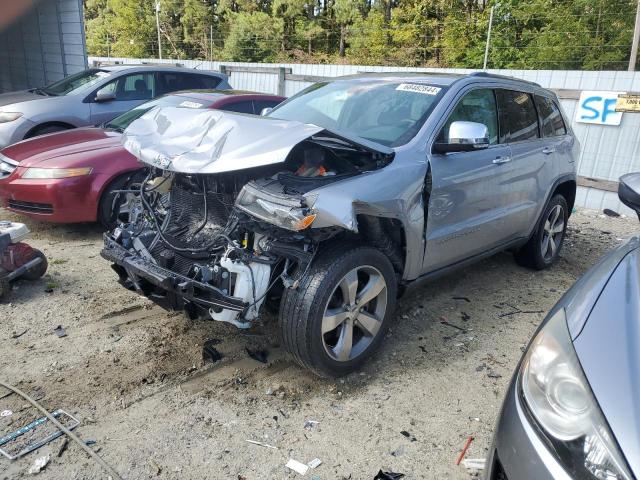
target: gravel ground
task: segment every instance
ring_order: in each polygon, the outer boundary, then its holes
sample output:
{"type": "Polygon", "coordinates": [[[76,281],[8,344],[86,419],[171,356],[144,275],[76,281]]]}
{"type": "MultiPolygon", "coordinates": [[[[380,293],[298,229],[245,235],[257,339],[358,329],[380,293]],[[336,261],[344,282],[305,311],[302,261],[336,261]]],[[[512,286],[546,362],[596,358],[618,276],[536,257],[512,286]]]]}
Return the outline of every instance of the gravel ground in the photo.
{"type": "MultiPolygon", "coordinates": [[[[126,479],[285,479],[299,476],[283,467],[290,457],[306,463],[316,457],[324,463],[307,475],[311,478],[371,480],[379,469],[404,473],[407,479],[430,478],[464,479],[474,475],[453,464],[468,435],[475,437],[466,457],[483,459],[487,454],[496,417],[512,371],[532,333],[562,293],[606,251],[639,229],[634,218],[608,218],[596,212],[580,211],[572,217],[561,260],[549,271],[534,272],[518,267],[507,252],[418,289],[400,300],[395,321],[381,350],[363,371],[338,381],[320,380],[293,364],[279,348],[272,318],[248,333],[215,322],[188,322],[182,315],[162,311],[144,299],[121,288],[107,262],[100,259],[101,231],[94,225],[53,226],[29,221],[32,245],[43,250],[50,261],[49,273],[41,281],[16,283],[8,303],[0,304],[0,378],[36,397],[48,410],[64,409],[82,420],[76,431],[84,440],[94,440],[93,448],[126,479]],[[211,338],[224,358],[214,364],[203,362],[202,345],[211,338]],[[247,355],[246,348],[269,350],[268,364],[259,363],[247,355]],[[60,324],[68,335],[60,339],[53,331],[60,324]],[[278,449],[247,443],[247,439],[270,444],[278,449]],[[305,429],[307,419],[320,423],[305,429]]],[[[51,461],[39,477],[51,479],[87,479],[108,478],[93,461],[73,443],[59,457],[61,438],[13,463],[0,457],[0,479],[24,478],[36,458],[50,453],[51,461]]],[[[11,409],[14,414],[0,418],[0,437],[39,415],[12,394],[0,399],[0,410],[11,409]]],[[[0,209],[0,218],[18,219],[0,209]]]]}

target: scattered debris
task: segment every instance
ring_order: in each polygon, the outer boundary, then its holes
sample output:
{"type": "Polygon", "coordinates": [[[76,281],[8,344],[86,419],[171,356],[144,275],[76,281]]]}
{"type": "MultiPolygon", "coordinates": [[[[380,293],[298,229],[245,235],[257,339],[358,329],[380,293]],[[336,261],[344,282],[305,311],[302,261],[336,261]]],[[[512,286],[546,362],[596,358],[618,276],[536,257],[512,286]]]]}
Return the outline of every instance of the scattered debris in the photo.
{"type": "Polygon", "coordinates": [[[467,321],[471,319],[470,315],[463,311],[461,311],[461,320],[466,322],[467,321]]]}
{"type": "MultiPolygon", "coordinates": [[[[520,308],[512,306],[513,305],[504,304],[507,306],[511,308],[513,310],[510,312],[503,313],[497,316],[502,317],[504,317],[522,313],[525,314],[533,314],[544,313],[544,311],[542,310],[521,310],[520,308]]],[[[502,308],[497,306],[496,306],[498,308],[502,308]]]]}
{"type": "Polygon", "coordinates": [[[402,445],[396,449],[390,452],[391,455],[395,457],[397,457],[402,456],[405,452],[405,447],[402,445]]]}
{"type": "Polygon", "coordinates": [[[456,465],[459,465],[463,459],[470,445],[474,439],[474,437],[469,435],[461,451],[456,460],[456,465]]]}
{"type": "Polygon", "coordinates": [[[49,454],[45,455],[45,456],[37,458],[29,469],[27,473],[33,475],[40,473],[48,464],[50,461],[50,456],[49,454]]]}
{"type": "Polygon", "coordinates": [[[458,330],[464,333],[467,333],[467,330],[463,328],[449,322],[447,320],[445,317],[440,317],[440,323],[442,324],[458,330]]]}
{"type": "Polygon", "coordinates": [[[452,297],[453,300],[459,300],[464,301],[468,303],[471,303],[471,300],[469,298],[465,297],[452,297]]]}
{"type": "Polygon", "coordinates": [[[486,465],[486,459],[466,459],[462,461],[463,466],[468,469],[473,470],[484,470],[486,465]]]}
{"type": "Polygon", "coordinates": [[[377,473],[373,480],[397,480],[402,478],[405,476],[403,473],[389,472],[385,472],[381,470],[379,470],[378,475],[377,473]]]}
{"type": "Polygon", "coordinates": [[[311,469],[315,469],[316,468],[322,464],[322,461],[318,458],[314,458],[314,459],[309,462],[308,462],[307,466],[311,469]]]}
{"type": "Polygon", "coordinates": [[[425,346],[421,345],[419,345],[420,350],[424,353],[428,353],[428,352],[425,346]]]}
{"type": "Polygon", "coordinates": [[[61,457],[66,450],[68,446],[68,438],[65,436],[59,448],[57,453],[57,457],[61,457]]]}
{"type": "Polygon", "coordinates": [[[278,449],[277,447],[261,442],[247,439],[246,442],[256,445],[272,449],[278,449]]]}
{"type": "Polygon", "coordinates": [[[607,208],[606,207],[603,211],[604,214],[610,217],[614,217],[615,218],[620,217],[620,215],[619,213],[607,208]]]}
{"type": "Polygon", "coordinates": [[[417,441],[416,437],[407,431],[404,430],[400,432],[400,433],[407,438],[412,442],[413,442],[417,441]]]}
{"type": "Polygon", "coordinates": [[[60,338],[66,337],[67,335],[66,330],[60,325],[57,326],[57,327],[53,329],[53,332],[60,338]]]}
{"type": "Polygon", "coordinates": [[[307,430],[312,430],[320,423],[319,421],[311,420],[306,420],[304,423],[304,428],[307,430]]]}
{"type": "Polygon", "coordinates": [[[290,458],[286,464],[285,467],[286,467],[292,470],[301,475],[305,475],[309,470],[310,468],[309,466],[298,461],[290,458]]]}
{"type": "Polygon", "coordinates": [[[19,338],[25,334],[29,330],[28,328],[19,333],[16,333],[14,332],[11,337],[12,339],[16,339],[19,338]]]}
{"type": "Polygon", "coordinates": [[[12,415],[14,413],[10,410],[2,410],[4,411],[0,412],[0,417],[7,417],[12,415]]]}
{"type": "MultiPolygon", "coordinates": [[[[0,437],[0,454],[11,460],[19,458],[47,444],[64,434],[60,429],[43,438],[32,439],[31,443],[21,448],[17,452],[15,447],[11,449],[13,442],[20,444],[19,440],[23,435],[34,433],[38,427],[51,422],[47,417],[42,417],[4,436],[0,437]]],[[[72,430],[80,424],[79,420],[64,411],[59,409],[51,413],[54,418],[60,422],[64,423],[67,430],[72,430]]]]}
{"type": "Polygon", "coordinates": [[[265,364],[268,363],[268,351],[263,349],[251,349],[247,347],[245,349],[248,355],[252,358],[257,361],[265,364]]]}
{"type": "Polygon", "coordinates": [[[214,363],[222,359],[223,355],[213,346],[222,342],[218,339],[209,339],[204,342],[203,347],[202,354],[204,362],[209,362],[214,363]]]}

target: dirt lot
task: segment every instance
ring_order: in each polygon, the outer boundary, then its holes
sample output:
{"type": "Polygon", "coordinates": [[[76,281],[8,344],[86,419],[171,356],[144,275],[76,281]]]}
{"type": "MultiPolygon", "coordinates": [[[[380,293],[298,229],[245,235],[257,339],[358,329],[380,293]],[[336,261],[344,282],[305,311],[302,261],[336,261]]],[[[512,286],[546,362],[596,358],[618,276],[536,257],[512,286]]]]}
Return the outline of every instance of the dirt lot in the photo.
{"type": "MultiPolygon", "coordinates": [[[[101,234],[96,225],[56,226],[28,222],[33,234],[30,243],[46,252],[51,265],[48,276],[37,282],[18,282],[8,303],[0,304],[0,379],[24,389],[51,410],[62,408],[82,419],[76,431],[84,440],[95,440],[94,449],[125,478],[206,479],[280,479],[298,476],[283,467],[290,457],[306,463],[317,456],[324,463],[306,477],[321,479],[371,479],[381,469],[405,473],[407,478],[469,478],[470,474],[453,463],[468,435],[476,436],[467,457],[486,457],[492,430],[508,380],[526,342],[547,311],[570,285],[607,250],[639,229],[633,218],[608,218],[596,212],[580,211],[572,217],[561,261],[549,271],[532,272],[516,266],[510,254],[501,254],[404,297],[383,349],[363,371],[339,381],[319,380],[291,363],[278,347],[273,319],[252,331],[241,333],[231,326],[210,322],[189,323],[181,314],[168,314],[119,286],[108,264],[99,257],[101,234]],[[215,364],[203,363],[202,346],[207,339],[218,339],[223,359],[215,364]],[[268,349],[268,364],[259,363],[248,356],[245,347],[268,349]],[[59,338],[52,330],[62,324],[68,336],[59,338]],[[247,440],[261,441],[278,449],[249,444],[247,440]],[[319,422],[316,427],[304,428],[307,419],[319,422]]],[[[0,478],[23,478],[36,458],[51,452],[51,461],[39,477],[55,479],[84,479],[107,478],[100,468],[73,444],[58,458],[60,439],[12,463],[0,457],[0,478]]],[[[0,437],[39,415],[13,395],[0,399],[0,411],[11,408],[13,415],[0,418],[0,437]]],[[[0,218],[17,219],[1,209],[0,218]]]]}

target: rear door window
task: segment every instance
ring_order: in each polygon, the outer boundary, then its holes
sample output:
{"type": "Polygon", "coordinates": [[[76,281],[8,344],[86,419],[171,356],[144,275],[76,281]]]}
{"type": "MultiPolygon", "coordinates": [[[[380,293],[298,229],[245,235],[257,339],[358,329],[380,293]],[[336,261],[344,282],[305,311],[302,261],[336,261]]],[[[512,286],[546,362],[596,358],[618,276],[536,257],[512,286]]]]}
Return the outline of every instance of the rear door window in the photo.
{"type": "Polygon", "coordinates": [[[155,97],[155,88],[154,75],[150,73],[135,73],[137,74],[124,75],[106,85],[99,91],[114,93],[116,101],[148,100],[155,97]]]}
{"type": "Polygon", "coordinates": [[[220,78],[205,75],[177,72],[160,72],[159,75],[162,80],[162,85],[163,93],[167,93],[184,90],[215,89],[220,82],[220,78]]]}
{"type": "Polygon", "coordinates": [[[452,123],[456,121],[466,121],[484,124],[488,129],[490,144],[498,144],[498,115],[494,91],[490,89],[478,89],[468,93],[459,101],[454,110],[450,115],[438,136],[437,142],[442,143],[449,143],[449,130],[452,123]]]}
{"type": "Polygon", "coordinates": [[[496,91],[500,121],[500,143],[510,143],[540,138],[537,112],[530,94],[523,92],[508,90],[498,90],[496,91]]]}
{"type": "Polygon", "coordinates": [[[549,98],[536,95],[535,98],[537,108],[540,116],[542,133],[544,137],[561,136],[567,133],[566,127],[559,108],[555,102],[549,98]]]}

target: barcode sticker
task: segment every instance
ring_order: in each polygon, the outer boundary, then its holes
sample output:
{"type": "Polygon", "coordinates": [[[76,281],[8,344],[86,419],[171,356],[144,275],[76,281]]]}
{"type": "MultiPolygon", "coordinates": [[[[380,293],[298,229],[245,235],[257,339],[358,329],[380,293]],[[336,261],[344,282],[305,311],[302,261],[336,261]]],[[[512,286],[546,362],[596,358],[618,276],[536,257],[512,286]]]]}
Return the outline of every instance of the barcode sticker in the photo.
{"type": "Polygon", "coordinates": [[[404,91],[424,94],[429,95],[437,95],[441,90],[441,88],[433,86],[421,84],[402,83],[397,86],[396,90],[400,91],[404,91]]]}

